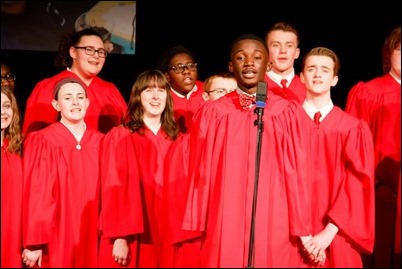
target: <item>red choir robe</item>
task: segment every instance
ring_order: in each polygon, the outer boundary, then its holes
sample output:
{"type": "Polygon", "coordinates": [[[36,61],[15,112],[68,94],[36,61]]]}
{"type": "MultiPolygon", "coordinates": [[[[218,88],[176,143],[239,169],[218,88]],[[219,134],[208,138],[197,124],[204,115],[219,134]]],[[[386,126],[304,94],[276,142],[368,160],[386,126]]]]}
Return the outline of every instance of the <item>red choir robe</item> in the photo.
{"type": "Polygon", "coordinates": [[[358,268],[363,266],[361,257],[361,253],[371,253],[374,246],[374,158],[372,135],[366,122],[355,118],[335,106],[319,125],[309,118],[310,135],[309,139],[311,154],[309,158],[309,164],[314,172],[310,174],[309,178],[311,190],[310,195],[310,206],[313,235],[321,232],[330,221],[340,229],[326,251],[326,259],[324,267],[329,268],[358,268]]]}
{"type": "Polygon", "coordinates": [[[99,260],[99,267],[121,267],[113,260],[112,253],[114,239],[124,237],[128,239],[131,254],[131,258],[128,267],[158,267],[158,254],[161,248],[160,221],[160,213],[163,184],[164,159],[172,140],[168,138],[161,128],[156,135],[146,127],[142,136],[138,133],[131,133],[126,127],[120,126],[114,128],[108,133],[102,146],[101,162],[102,204],[100,228],[102,233],[99,260]]]}
{"type": "Polygon", "coordinates": [[[30,134],[24,144],[24,160],[23,165],[24,177],[23,238],[24,246],[41,245],[46,245],[42,266],[59,268],[66,267],[79,267],[84,268],[97,267],[98,243],[99,238],[97,228],[100,203],[99,197],[100,189],[99,166],[99,150],[104,134],[90,128],[86,129],[80,143],[81,149],[76,149],[77,141],[71,132],[60,122],[56,122],[41,130],[30,134]]]}
{"type": "MultiPolygon", "coordinates": [[[[206,102],[194,116],[193,128],[190,135],[189,186],[188,196],[182,229],[202,232],[201,241],[201,267],[244,267],[248,264],[250,232],[256,165],[257,128],[254,124],[257,117],[252,110],[241,110],[238,92],[232,92],[213,102],[206,102]]],[[[301,262],[297,241],[298,236],[310,234],[311,230],[307,212],[306,182],[307,173],[304,123],[302,117],[305,113],[301,105],[294,101],[290,102],[269,92],[263,120],[262,140],[255,220],[254,267],[298,267],[301,262]]]]}
{"type": "Polygon", "coordinates": [[[165,172],[163,189],[162,216],[162,224],[163,248],[161,254],[160,262],[159,266],[165,268],[200,268],[199,262],[201,242],[200,239],[201,232],[186,231],[181,229],[182,222],[184,213],[187,194],[189,152],[188,148],[189,144],[189,132],[179,137],[170,147],[165,159],[165,172]],[[192,238],[189,240],[185,239],[192,238]]]}
{"type": "Polygon", "coordinates": [[[398,188],[400,188],[401,158],[401,85],[389,74],[385,74],[365,83],[361,82],[357,83],[349,92],[345,110],[352,115],[364,120],[368,122],[374,140],[375,162],[376,208],[376,219],[374,257],[375,255],[375,267],[391,267],[394,249],[400,249],[400,245],[394,247],[394,241],[400,242],[400,238],[397,239],[395,230],[399,229],[395,224],[401,220],[396,220],[398,209],[401,205],[397,199],[398,188]]]}
{"type": "Polygon", "coordinates": [[[202,95],[204,90],[202,81],[197,81],[196,84],[197,90],[192,93],[189,98],[179,96],[173,91],[171,91],[171,94],[173,101],[174,112],[175,118],[179,126],[182,133],[189,133],[192,125],[192,117],[194,113],[203,102],[205,102],[202,95]]]}
{"type": "Polygon", "coordinates": [[[21,256],[22,252],[22,230],[21,223],[22,205],[23,183],[23,178],[21,156],[14,153],[10,153],[5,150],[9,142],[4,138],[1,154],[1,268],[22,268],[22,260],[21,256]]]}
{"type": "MultiPolygon", "coordinates": [[[[105,81],[98,77],[94,77],[90,85],[86,88],[87,96],[90,101],[90,105],[85,116],[85,121],[88,127],[94,129],[98,130],[103,133],[107,133],[111,128],[122,123],[124,115],[127,105],[123,97],[115,85],[109,82],[105,81]]],[[[70,71],[66,70],[50,78],[45,79],[38,83],[33,90],[27,101],[25,116],[23,123],[23,133],[27,134],[33,131],[39,130],[59,120],[58,116],[59,114],[53,107],[51,103],[54,97],[54,87],[57,82],[66,77],[74,77],[79,79],[77,75],[70,71]]]]}
{"type": "Polygon", "coordinates": [[[291,82],[286,89],[282,88],[282,86],[278,84],[268,77],[266,73],[264,80],[267,84],[268,85],[268,89],[278,95],[288,100],[294,100],[300,103],[301,104],[303,103],[306,97],[306,90],[304,85],[301,81],[299,76],[295,75],[291,82]]]}
{"type": "Polygon", "coordinates": [[[397,216],[396,223],[395,244],[394,252],[397,253],[401,254],[401,205],[400,207],[401,203],[401,175],[400,173],[399,182],[398,192],[397,201],[397,216]]]}

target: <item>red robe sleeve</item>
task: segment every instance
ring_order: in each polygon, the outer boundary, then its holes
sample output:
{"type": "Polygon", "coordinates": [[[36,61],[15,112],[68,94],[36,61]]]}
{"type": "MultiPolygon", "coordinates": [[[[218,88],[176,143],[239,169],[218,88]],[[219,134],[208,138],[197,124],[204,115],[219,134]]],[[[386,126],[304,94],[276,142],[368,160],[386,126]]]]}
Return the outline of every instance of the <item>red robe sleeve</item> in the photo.
{"type": "Polygon", "coordinates": [[[112,129],[106,136],[101,151],[101,173],[102,195],[102,208],[100,228],[105,238],[121,237],[141,233],[144,231],[143,222],[144,222],[140,189],[140,172],[137,163],[142,156],[138,156],[132,142],[130,132],[125,128],[120,126],[112,129]]]}
{"type": "Polygon", "coordinates": [[[358,248],[368,253],[372,252],[374,244],[374,152],[371,132],[366,122],[361,121],[356,127],[352,129],[345,140],[343,156],[346,168],[345,175],[345,183],[344,188],[339,196],[329,210],[328,215],[336,224],[344,234],[358,246],[358,248]]]}
{"type": "Polygon", "coordinates": [[[395,244],[394,252],[397,253],[401,253],[401,172],[400,170],[399,177],[399,185],[397,197],[397,207],[396,226],[395,237],[395,241],[394,246],[395,244]]]}
{"type": "MultiPolygon", "coordinates": [[[[179,137],[171,146],[167,154],[165,162],[165,169],[163,193],[164,220],[167,222],[163,226],[167,229],[164,233],[167,241],[171,244],[182,242],[188,238],[186,235],[189,231],[182,230],[181,227],[186,199],[188,168],[189,150],[188,152],[189,134],[186,134],[179,137]]],[[[189,237],[199,236],[200,234],[198,233],[189,237]]]]}
{"type": "Polygon", "coordinates": [[[22,248],[22,228],[21,224],[22,204],[23,180],[21,156],[14,153],[7,152],[5,149],[8,143],[6,138],[1,149],[1,268],[22,268],[22,262],[21,258],[22,248]]]}
{"type": "Polygon", "coordinates": [[[179,267],[192,268],[198,267],[200,248],[200,243],[199,238],[202,233],[198,232],[186,231],[181,228],[186,202],[188,182],[187,178],[188,174],[188,166],[189,152],[188,148],[189,142],[189,134],[185,134],[180,136],[170,147],[166,155],[165,162],[162,208],[162,214],[161,218],[162,226],[161,232],[163,239],[162,252],[160,266],[166,268],[175,268],[179,267]],[[195,238],[197,240],[186,240],[195,238]]]}
{"type": "Polygon", "coordinates": [[[46,244],[50,241],[54,218],[55,218],[57,205],[57,199],[59,195],[57,177],[58,177],[57,166],[59,156],[50,143],[46,141],[41,133],[34,132],[28,136],[24,143],[24,192],[25,190],[24,201],[25,206],[23,215],[24,217],[24,246],[46,244]]]}

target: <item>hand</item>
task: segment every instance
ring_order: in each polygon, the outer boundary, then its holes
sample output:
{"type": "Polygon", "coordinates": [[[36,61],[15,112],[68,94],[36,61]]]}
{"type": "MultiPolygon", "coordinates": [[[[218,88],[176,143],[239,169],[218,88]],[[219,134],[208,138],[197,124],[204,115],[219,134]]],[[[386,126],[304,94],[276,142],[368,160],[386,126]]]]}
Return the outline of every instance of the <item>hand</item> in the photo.
{"type": "Polygon", "coordinates": [[[325,251],[327,247],[331,244],[335,236],[339,229],[333,223],[328,223],[326,227],[321,231],[317,234],[313,236],[310,240],[302,242],[306,256],[310,262],[320,266],[324,265],[326,257],[325,251]]]}
{"type": "Polygon", "coordinates": [[[24,249],[22,255],[22,259],[23,261],[26,266],[31,268],[35,266],[37,263],[40,268],[42,265],[42,249],[38,249],[34,250],[24,249]]]}
{"type": "Polygon", "coordinates": [[[113,252],[112,254],[115,261],[119,264],[124,266],[125,265],[129,263],[130,255],[129,250],[130,250],[126,239],[119,238],[115,240],[113,246],[113,252]]]}

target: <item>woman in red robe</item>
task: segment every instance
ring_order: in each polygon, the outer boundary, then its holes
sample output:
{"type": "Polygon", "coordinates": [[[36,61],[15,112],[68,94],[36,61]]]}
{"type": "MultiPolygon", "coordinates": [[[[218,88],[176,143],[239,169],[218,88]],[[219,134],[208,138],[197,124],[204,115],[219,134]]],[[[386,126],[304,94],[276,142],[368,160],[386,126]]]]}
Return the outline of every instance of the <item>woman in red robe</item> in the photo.
{"type": "Polygon", "coordinates": [[[20,116],[18,105],[12,89],[7,86],[2,86],[1,89],[1,268],[22,268],[22,262],[21,256],[22,250],[22,231],[21,222],[22,204],[23,180],[21,156],[23,137],[21,133],[20,116]]]}
{"type": "Polygon", "coordinates": [[[397,192],[400,188],[401,158],[401,26],[394,29],[387,37],[382,47],[383,75],[366,82],[359,82],[349,91],[345,110],[350,114],[366,121],[370,128],[374,142],[375,158],[376,214],[375,243],[373,256],[367,258],[367,267],[383,268],[400,267],[401,244],[400,235],[400,225],[395,225],[400,222],[400,215],[396,214],[400,210],[401,202],[397,192]]]}
{"type": "Polygon", "coordinates": [[[112,128],[122,123],[124,114],[127,107],[126,103],[120,92],[113,83],[105,81],[98,76],[102,69],[105,63],[107,55],[101,35],[93,29],[89,28],[69,35],[65,35],[60,44],[60,48],[56,57],[56,63],[66,69],[52,77],[44,79],[37,84],[33,90],[27,101],[23,126],[23,133],[27,134],[33,131],[39,130],[53,123],[58,121],[58,114],[51,105],[54,87],[57,82],[66,77],[73,77],[82,81],[87,87],[87,95],[91,103],[85,117],[85,121],[88,127],[106,133],[112,128]]]}
{"type": "Polygon", "coordinates": [[[174,118],[172,98],[170,94],[170,86],[164,74],[157,70],[144,71],[138,77],[132,88],[125,123],[120,126],[114,128],[106,135],[101,154],[102,208],[100,225],[101,235],[99,262],[99,267],[158,267],[159,255],[162,243],[161,234],[161,206],[163,188],[164,158],[171,144],[179,135],[179,128],[174,118]]]}
{"type": "Polygon", "coordinates": [[[30,133],[27,137],[24,146],[24,177],[23,238],[24,246],[32,252],[23,254],[23,258],[29,267],[37,266],[60,268],[67,267],[92,268],[97,267],[98,243],[99,239],[97,226],[99,217],[99,208],[100,204],[99,195],[100,191],[99,168],[99,150],[104,134],[94,129],[87,127],[84,118],[90,101],[87,97],[84,84],[79,80],[73,77],[63,79],[56,84],[52,104],[55,110],[60,111],[60,120],[39,131],[30,133]]]}

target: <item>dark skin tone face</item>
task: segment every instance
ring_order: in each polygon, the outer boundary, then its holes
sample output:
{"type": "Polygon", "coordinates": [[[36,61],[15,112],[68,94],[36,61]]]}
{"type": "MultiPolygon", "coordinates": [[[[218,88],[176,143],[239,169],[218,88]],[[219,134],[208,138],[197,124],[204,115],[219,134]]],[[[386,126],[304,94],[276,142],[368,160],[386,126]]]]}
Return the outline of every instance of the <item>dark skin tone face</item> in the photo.
{"type": "MultiPolygon", "coordinates": [[[[171,86],[175,90],[183,95],[187,95],[194,87],[196,83],[198,74],[196,69],[192,71],[186,68],[181,72],[176,74],[173,70],[169,70],[166,75],[171,86]]],[[[185,65],[189,63],[194,63],[194,61],[189,54],[181,53],[174,56],[170,62],[170,66],[185,65]]]]}
{"type": "MultiPolygon", "coordinates": [[[[10,69],[9,67],[3,64],[1,64],[1,76],[4,77],[8,74],[11,74],[10,69]]],[[[1,83],[2,86],[8,86],[13,90],[14,90],[15,82],[13,81],[8,81],[5,79],[3,79],[1,83]]]]}
{"type": "Polygon", "coordinates": [[[238,41],[232,48],[231,53],[231,60],[229,63],[229,71],[233,73],[236,78],[239,88],[243,91],[249,94],[253,94],[256,92],[258,83],[264,80],[265,74],[267,68],[268,60],[268,53],[263,43],[257,40],[251,39],[246,39],[238,41]]]}

